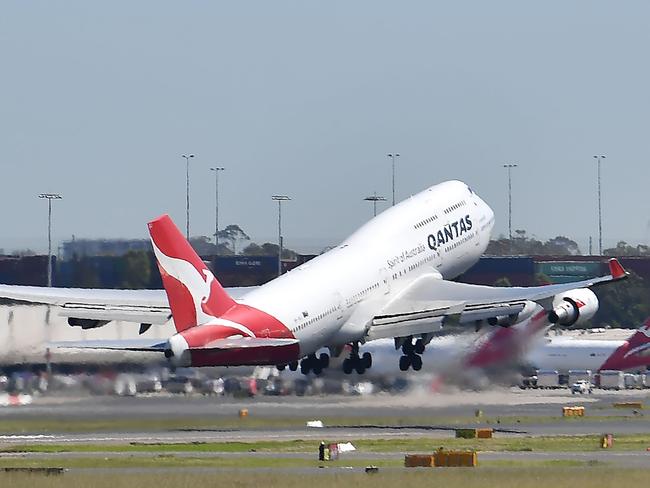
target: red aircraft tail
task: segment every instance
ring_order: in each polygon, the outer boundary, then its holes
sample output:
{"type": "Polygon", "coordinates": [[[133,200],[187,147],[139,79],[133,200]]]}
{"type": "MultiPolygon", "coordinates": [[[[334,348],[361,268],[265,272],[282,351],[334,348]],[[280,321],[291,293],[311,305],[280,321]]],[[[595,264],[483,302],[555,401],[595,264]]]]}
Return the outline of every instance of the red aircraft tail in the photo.
{"type": "Polygon", "coordinates": [[[236,304],[220,284],[175,225],[168,215],[164,215],[148,223],[148,228],[164,286],[169,302],[176,329],[180,332],[194,326],[204,324],[224,313],[236,304]]]}

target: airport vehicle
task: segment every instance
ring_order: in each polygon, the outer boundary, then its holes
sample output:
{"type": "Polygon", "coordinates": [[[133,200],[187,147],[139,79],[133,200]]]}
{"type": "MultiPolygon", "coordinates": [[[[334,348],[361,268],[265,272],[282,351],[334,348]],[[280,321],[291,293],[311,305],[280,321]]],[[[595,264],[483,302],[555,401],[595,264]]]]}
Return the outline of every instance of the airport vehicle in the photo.
{"type": "Polygon", "coordinates": [[[177,332],[169,338],[141,340],[137,344],[111,343],[76,344],[81,347],[161,352],[176,366],[276,365],[318,374],[329,365],[330,355],[319,351],[326,347],[334,357],[349,349],[342,369],[362,373],[372,366],[372,355],[359,349],[366,342],[383,338],[394,339],[395,348],[401,348],[400,369],[421,369],[423,351],[442,326],[445,319],[453,315],[462,325],[487,323],[506,327],[530,318],[539,308],[550,322],[569,326],[591,317],[598,307],[598,300],[589,287],[626,278],[626,273],[616,259],[609,260],[610,275],[577,282],[528,288],[479,286],[450,281],[471,267],[487,247],[494,222],[493,210],[468,186],[460,181],[448,181],[429,188],[374,217],[337,247],[262,286],[236,294],[223,288],[166,214],[148,223],[169,306],[151,291],[63,290],[2,285],[0,297],[57,305],[71,325],[92,328],[114,320],[137,321],[144,333],[150,324],[167,322],[170,310],[177,332]]]}
{"type": "Polygon", "coordinates": [[[588,380],[578,380],[572,384],[571,389],[572,395],[577,393],[582,394],[587,394],[587,393],[591,394],[593,386],[588,380]]]}
{"type": "Polygon", "coordinates": [[[593,371],[612,370],[624,371],[633,370],[645,370],[650,364],[650,317],[643,325],[626,340],[606,340],[580,339],[557,337],[547,340],[531,349],[525,358],[525,362],[538,369],[554,369],[566,374],[570,370],[576,370],[585,369],[593,371]]]}

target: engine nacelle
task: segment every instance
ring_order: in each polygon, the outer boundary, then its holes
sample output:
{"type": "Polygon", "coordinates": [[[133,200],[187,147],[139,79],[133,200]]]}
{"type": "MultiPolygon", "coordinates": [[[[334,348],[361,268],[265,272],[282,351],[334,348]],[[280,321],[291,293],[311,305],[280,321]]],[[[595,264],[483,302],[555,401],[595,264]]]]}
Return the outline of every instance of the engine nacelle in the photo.
{"type": "Polygon", "coordinates": [[[525,320],[532,316],[532,315],[538,307],[536,303],[531,301],[527,301],[522,311],[516,314],[498,316],[489,318],[487,321],[489,325],[494,326],[498,325],[504,327],[509,327],[515,324],[525,320]]]}
{"type": "Polygon", "coordinates": [[[598,310],[599,304],[597,297],[590,289],[582,288],[568,291],[555,296],[553,302],[553,310],[549,312],[548,317],[549,322],[566,326],[570,326],[581,323],[593,317],[598,310]]]}

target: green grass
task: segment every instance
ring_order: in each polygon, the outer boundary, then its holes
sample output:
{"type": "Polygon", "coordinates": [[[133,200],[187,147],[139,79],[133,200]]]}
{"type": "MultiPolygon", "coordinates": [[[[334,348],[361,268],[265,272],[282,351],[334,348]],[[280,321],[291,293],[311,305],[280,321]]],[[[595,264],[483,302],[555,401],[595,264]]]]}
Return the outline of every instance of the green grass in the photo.
{"type": "MultiPolygon", "coordinates": [[[[304,427],[309,417],[298,418],[294,417],[279,418],[255,417],[254,408],[250,408],[250,417],[240,420],[235,409],[232,416],[181,418],[158,417],[130,418],[79,419],[49,417],[43,418],[4,419],[0,426],[0,433],[72,433],[114,431],[160,431],[186,429],[234,429],[241,430],[267,428],[281,428],[304,427]]],[[[639,422],[650,422],[650,416],[630,414],[589,416],[589,406],[585,417],[566,418],[559,416],[528,416],[476,417],[384,417],[367,420],[361,417],[321,417],[326,426],[357,426],[361,427],[370,425],[383,426],[439,426],[451,428],[461,426],[485,426],[497,428],[501,425],[508,426],[524,426],[528,424],[551,423],[601,422],[621,420],[639,422]]],[[[558,413],[562,409],[558,405],[558,413]]]]}
{"type": "Polygon", "coordinates": [[[217,473],[146,473],[132,474],[103,472],[102,474],[69,472],[60,476],[50,476],[19,474],[0,474],[0,485],[15,488],[124,488],[136,487],[141,488],[234,488],[260,487],[269,488],[331,488],[335,486],[353,486],[357,488],[417,488],[442,485],[446,488],[537,488],[547,486],[555,488],[619,488],[623,486],[647,486],[649,471],[645,469],[632,469],[613,466],[552,466],[536,466],[531,467],[480,467],[476,469],[464,468],[397,470],[380,470],[377,474],[367,475],[363,473],[322,470],[317,473],[237,472],[221,471],[217,473]]]}
{"type": "MultiPolygon", "coordinates": [[[[440,447],[451,449],[471,449],[481,451],[498,451],[579,452],[600,450],[600,436],[594,435],[572,436],[550,436],[544,437],[518,436],[500,437],[497,433],[494,439],[465,439],[447,438],[433,439],[429,438],[361,439],[351,441],[360,452],[430,452],[440,447]]],[[[36,452],[47,453],[70,452],[148,452],[157,453],[180,452],[248,452],[253,450],[261,452],[316,452],[318,441],[294,440],[292,441],[264,441],[250,442],[170,443],[150,444],[142,443],[120,444],[29,444],[5,447],[0,452],[36,452]]],[[[650,434],[615,435],[613,451],[645,450],[650,445],[650,434]]]]}
{"type": "Polygon", "coordinates": [[[364,467],[371,464],[382,467],[398,467],[403,465],[403,458],[377,460],[356,458],[329,462],[319,462],[314,454],[314,459],[298,458],[252,457],[236,457],[232,456],[224,457],[179,457],[172,455],[105,457],[101,456],[94,457],[18,458],[0,458],[0,467],[26,467],[35,468],[44,467],[81,468],[209,468],[236,469],[267,468],[315,468],[321,465],[328,466],[364,467]]]}

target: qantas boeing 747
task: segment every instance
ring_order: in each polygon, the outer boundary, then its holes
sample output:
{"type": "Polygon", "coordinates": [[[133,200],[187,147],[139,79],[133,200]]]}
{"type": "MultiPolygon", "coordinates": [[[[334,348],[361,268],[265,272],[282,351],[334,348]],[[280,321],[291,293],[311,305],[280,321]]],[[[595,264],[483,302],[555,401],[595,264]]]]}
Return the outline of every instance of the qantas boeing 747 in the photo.
{"type": "Polygon", "coordinates": [[[374,217],[337,247],[256,289],[224,289],[167,216],[160,217],[147,224],[167,295],[154,291],[62,289],[0,285],[0,297],[56,305],[72,326],[97,327],[114,320],[138,322],[142,333],[153,323],[165,323],[172,316],[177,332],[168,339],[139,340],[137,344],[113,343],[81,344],[93,348],[162,352],[175,365],[198,366],[273,365],[318,374],[329,365],[330,354],[335,356],[350,351],[343,363],[344,371],[362,373],[372,366],[372,354],[362,351],[363,343],[389,337],[403,352],[399,368],[419,370],[422,366],[421,354],[449,316],[455,316],[462,323],[508,326],[527,319],[542,306],[550,322],[568,325],[594,313],[599,303],[589,287],[622,279],[627,275],[616,259],[610,260],[610,275],[579,282],[528,288],[479,286],[450,281],[471,267],[487,248],[494,221],[493,211],[469,186],[459,181],[448,181],[429,188],[374,217]]]}

